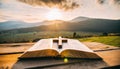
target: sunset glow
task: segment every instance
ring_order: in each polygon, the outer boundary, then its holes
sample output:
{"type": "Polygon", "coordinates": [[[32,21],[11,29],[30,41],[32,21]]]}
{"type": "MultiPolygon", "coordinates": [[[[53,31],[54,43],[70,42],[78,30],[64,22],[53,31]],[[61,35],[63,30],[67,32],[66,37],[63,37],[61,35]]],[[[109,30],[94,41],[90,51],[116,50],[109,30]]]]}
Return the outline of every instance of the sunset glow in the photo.
{"type": "Polygon", "coordinates": [[[59,9],[55,8],[54,8],[50,9],[50,10],[46,15],[47,20],[58,20],[62,19],[62,13],[59,9]]]}
{"type": "Polygon", "coordinates": [[[0,22],[13,21],[23,21],[27,23],[31,23],[42,22],[48,20],[61,20],[68,21],[73,19],[77,17],[82,17],[95,18],[106,19],[119,20],[120,18],[120,7],[119,0],[107,0],[109,1],[103,0],[105,1],[97,0],[66,0],[33,0],[35,1],[31,0],[0,0],[0,22]]]}

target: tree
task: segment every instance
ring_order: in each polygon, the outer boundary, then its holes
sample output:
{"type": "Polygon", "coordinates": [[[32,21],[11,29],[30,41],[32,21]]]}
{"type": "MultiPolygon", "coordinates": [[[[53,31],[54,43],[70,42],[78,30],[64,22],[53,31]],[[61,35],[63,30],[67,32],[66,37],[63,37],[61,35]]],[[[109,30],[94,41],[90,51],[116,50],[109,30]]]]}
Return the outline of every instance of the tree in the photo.
{"type": "Polygon", "coordinates": [[[103,36],[108,36],[108,34],[109,33],[105,32],[104,31],[103,36]]]}
{"type": "Polygon", "coordinates": [[[73,33],[73,38],[77,37],[76,36],[76,32],[73,33]]]}

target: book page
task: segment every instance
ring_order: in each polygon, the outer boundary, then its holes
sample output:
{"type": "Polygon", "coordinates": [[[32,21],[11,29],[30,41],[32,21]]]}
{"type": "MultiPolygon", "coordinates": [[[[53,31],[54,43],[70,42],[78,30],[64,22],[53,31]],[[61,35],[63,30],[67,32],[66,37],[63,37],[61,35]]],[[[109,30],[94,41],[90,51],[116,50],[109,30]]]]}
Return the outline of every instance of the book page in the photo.
{"type": "Polygon", "coordinates": [[[63,43],[62,45],[62,49],[58,52],[60,53],[65,50],[69,49],[81,51],[89,52],[93,52],[93,51],[83,44],[79,41],[74,39],[68,39],[68,42],[67,43],[63,43]]]}
{"type": "Polygon", "coordinates": [[[67,43],[63,43],[63,47],[62,48],[59,52],[60,53],[62,57],[66,57],[77,58],[101,58],[93,52],[93,51],[83,44],[77,40],[72,39],[68,39],[68,42],[67,43]]]}
{"type": "Polygon", "coordinates": [[[21,58],[25,58],[36,57],[41,57],[52,56],[56,56],[60,54],[58,53],[56,48],[57,47],[53,46],[52,39],[43,39],[39,41],[29,49],[21,56],[21,58]]]}
{"type": "Polygon", "coordinates": [[[43,39],[41,40],[40,40],[36,43],[29,49],[26,51],[34,51],[38,50],[51,49],[52,47],[52,40],[50,39],[43,39]]]}

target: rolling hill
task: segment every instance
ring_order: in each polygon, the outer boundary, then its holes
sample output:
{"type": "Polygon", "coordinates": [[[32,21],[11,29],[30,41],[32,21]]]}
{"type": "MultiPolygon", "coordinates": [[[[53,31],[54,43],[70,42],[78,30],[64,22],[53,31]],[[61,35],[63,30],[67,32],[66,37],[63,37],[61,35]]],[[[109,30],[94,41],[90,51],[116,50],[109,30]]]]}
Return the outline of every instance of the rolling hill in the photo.
{"type": "Polygon", "coordinates": [[[42,31],[78,31],[93,32],[119,32],[120,34],[120,28],[119,30],[120,24],[120,20],[114,20],[102,19],[98,19],[88,18],[82,17],[82,21],[80,17],[78,17],[74,19],[69,21],[63,21],[59,20],[51,21],[47,21],[48,25],[43,25],[32,27],[26,28],[16,29],[5,31],[2,32],[9,32],[7,31],[11,32],[9,31],[14,32],[14,31],[21,32],[33,32],[37,31],[35,32],[42,31]]]}
{"type": "Polygon", "coordinates": [[[92,18],[84,17],[80,16],[82,17],[77,17],[69,21],[72,22],[77,22],[84,21],[92,18]]]}
{"type": "Polygon", "coordinates": [[[8,21],[6,22],[0,22],[0,31],[8,30],[15,29],[25,28],[38,26],[42,24],[40,23],[28,23],[20,21],[8,21]]]}

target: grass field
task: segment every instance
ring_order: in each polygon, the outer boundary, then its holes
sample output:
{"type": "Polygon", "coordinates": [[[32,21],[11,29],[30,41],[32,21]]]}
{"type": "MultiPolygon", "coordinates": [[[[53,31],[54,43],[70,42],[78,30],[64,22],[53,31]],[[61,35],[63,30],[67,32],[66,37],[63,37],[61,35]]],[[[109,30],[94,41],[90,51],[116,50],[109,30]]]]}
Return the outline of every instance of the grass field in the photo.
{"type": "MultiPolygon", "coordinates": [[[[9,32],[0,34],[0,43],[14,43],[29,42],[34,42],[40,39],[49,38],[55,38],[61,36],[65,38],[73,38],[73,33],[75,32],[67,31],[61,31],[57,32],[53,31],[45,31],[41,32],[33,32],[19,33],[15,33],[11,32],[13,33],[9,32]]],[[[100,33],[96,32],[98,33],[94,32],[96,33],[86,32],[76,32],[76,38],[86,37],[91,36],[98,36],[102,34],[100,33]]]]}
{"type": "MultiPolygon", "coordinates": [[[[120,36],[103,36],[103,33],[95,32],[84,32],[78,31],[77,30],[76,35],[77,36],[73,37],[73,33],[75,32],[71,31],[57,31],[59,32],[55,31],[42,31],[44,32],[40,31],[42,32],[29,32],[23,33],[15,32],[17,33],[13,32],[1,33],[0,36],[0,43],[18,43],[31,42],[35,42],[41,39],[48,38],[55,38],[61,36],[65,38],[68,38],[77,39],[81,41],[96,42],[98,42],[106,44],[115,46],[120,47],[120,36]]],[[[109,35],[112,33],[107,34],[109,35]]]]}
{"type": "Polygon", "coordinates": [[[85,42],[85,41],[88,42],[98,42],[110,45],[120,47],[120,36],[98,36],[100,37],[95,37],[85,38],[79,39],[80,41],[85,42]]]}

